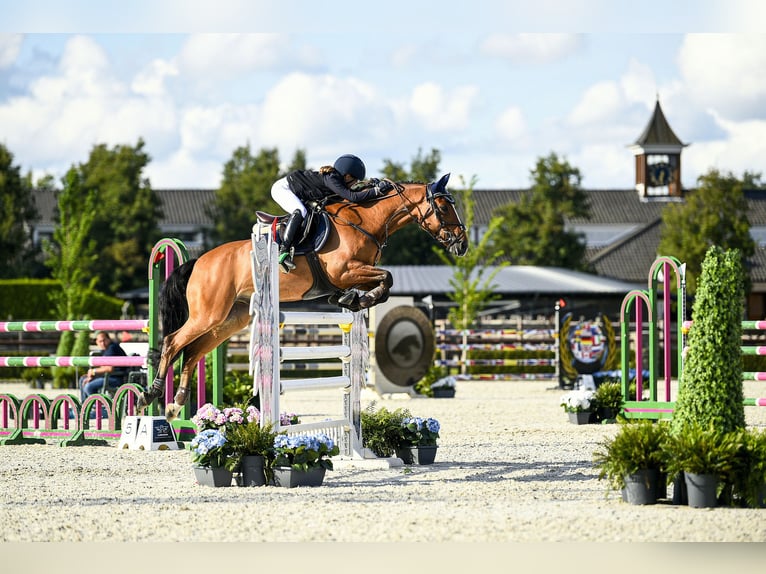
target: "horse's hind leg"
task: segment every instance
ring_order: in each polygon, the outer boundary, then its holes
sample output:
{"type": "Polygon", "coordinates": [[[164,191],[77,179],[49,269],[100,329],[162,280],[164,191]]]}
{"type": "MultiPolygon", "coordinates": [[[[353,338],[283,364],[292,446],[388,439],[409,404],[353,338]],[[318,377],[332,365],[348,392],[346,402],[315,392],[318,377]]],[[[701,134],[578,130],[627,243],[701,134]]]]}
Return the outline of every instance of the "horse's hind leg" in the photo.
{"type": "Polygon", "coordinates": [[[140,413],[157,398],[161,398],[164,394],[166,376],[172,361],[185,347],[193,342],[203,332],[201,328],[196,328],[187,321],[179,330],[163,339],[161,356],[154,379],[148,389],[139,395],[136,407],[138,412],[140,413]]]}
{"type": "Polygon", "coordinates": [[[233,307],[229,316],[225,322],[198,338],[184,349],[184,361],[182,367],[179,387],[174,398],[174,403],[166,405],[166,418],[169,422],[175,419],[185,404],[190,393],[190,383],[196,367],[200,359],[238,332],[245,328],[249,322],[248,304],[237,302],[233,307]]]}

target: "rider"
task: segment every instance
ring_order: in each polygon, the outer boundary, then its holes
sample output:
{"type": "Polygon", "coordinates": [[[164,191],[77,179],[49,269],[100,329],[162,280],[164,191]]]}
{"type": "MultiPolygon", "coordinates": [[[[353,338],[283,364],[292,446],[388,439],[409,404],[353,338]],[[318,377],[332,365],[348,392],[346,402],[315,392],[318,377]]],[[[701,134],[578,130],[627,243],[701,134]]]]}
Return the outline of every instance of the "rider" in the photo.
{"type": "Polygon", "coordinates": [[[290,215],[285,227],[278,260],[283,272],[287,273],[296,267],[293,261],[293,243],[307,213],[304,201],[311,200],[319,200],[336,195],[353,202],[360,203],[383,196],[392,186],[390,182],[373,179],[363,181],[367,170],[361,159],[354,155],[348,154],[339,157],[332,166],[323,166],[318,171],[310,170],[295,170],[275,182],[271,189],[271,197],[290,215]]]}

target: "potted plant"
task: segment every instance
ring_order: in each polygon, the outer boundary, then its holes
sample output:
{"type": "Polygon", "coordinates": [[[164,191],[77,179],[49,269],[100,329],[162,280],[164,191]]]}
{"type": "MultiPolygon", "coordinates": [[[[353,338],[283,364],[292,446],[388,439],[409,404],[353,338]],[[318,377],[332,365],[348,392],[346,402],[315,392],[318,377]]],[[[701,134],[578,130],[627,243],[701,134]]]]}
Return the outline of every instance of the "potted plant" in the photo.
{"type": "Polygon", "coordinates": [[[582,389],[568,392],[561,399],[561,405],[569,417],[569,421],[574,424],[585,424],[589,423],[593,412],[594,402],[594,391],[582,389]]]}
{"type": "Polygon", "coordinates": [[[225,434],[221,430],[212,428],[203,430],[197,434],[191,442],[193,469],[197,482],[201,485],[218,487],[223,486],[230,486],[232,481],[232,474],[230,457],[231,453],[225,434]]]}
{"type": "Polygon", "coordinates": [[[421,379],[415,384],[414,389],[417,393],[428,397],[441,398],[451,398],[455,396],[456,384],[456,377],[449,375],[449,370],[447,367],[432,365],[421,379]]]}
{"type": "Polygon", "coordinates": [[[361,412],[361,422],[363,446],[369,449],[378,457],[390,457],[394,455],[396,450],[401,444],[401,433],[402,421],[411,416],[409,410],[402,408],[390,411],[384,407],[376,410],[374,402],[361,412]]]}
{"type": "Polygon", "coordinates": [[[396,449],[396,454],[406,464],[432,464],[435,458],[440,429],[440,423],[435,418],[408,417],[401,421],[399,445],[396,449]]]}
{"type": "MultiPolygon", "coordinates": [[[[270,470],[269,464],[273,456],[272,448],[276,432],[271,424],[260,427],[260,413],[256,407],[246,403],[239,407],[227,407],[220,409],[209,402],[200,407],[192,418],[193,422],[201,432],[208,430],[219,430],[227,442],[227,452],[226,467],[233,473],[237,473],[237,483],[243,486],[255,486],[265,484],[270,470]]],[[[285,426],[301,422],[295,413],[280,413],[280,425],[285,426]]]]}
{"type": "Polygon", "coordinates": [[[255,406],[250,405],[243,408],[245,416],[242,424],[234,424],[225,432],[232,454],[231,459],[233,467],[239,469],[240,473],[238,484],[242,486],[261,486],[266,485],[270,477],[270,464],[274,457],[273,451],[274,441],[277,433],[271,423],[261,425],[260,413],[255,406]]]}
{"type": "Polygon", "coordinates": [[[620,414],[623,406],[622,388],[619,382],[602,382],[596,389],[594,393],[594,399],[596,410],[596,419],[603,422],[612,421],[620,414]]]}
{"type": "Polygon", "coordinates": [[[688,505],[694,507],[713,507],[717,505],[718,495],[723,491],[725,486],[735,483],[741,448],[741,432],[725,432],[712,425],[707,426],[691,423],[670,431],[664,447],[664,455],[669,476],[677,478],[676,485],[683,479],[688,499],[688,505]]]}
{"type": "Polygon", "coordinates": [[[455,376],[447,376],[439,379],[432,383],[430,389],[434,398],[453,398],[456,393],[456,382],[457,380],[455,376]]]}
{"type": "Polygon", "coordinates": [[[283,433],[276,435],[273,443],[275,458],[272,463],[273,473],[273,480],[275,485],[290,488],[298,486],[318,486],[322,484],[327,469],[332,470],[333,466],[330,457],[340,454],[339,448],[330,437],[322,433],[308,436],[298,435],[289,435],[283,433]]]}
{"type": "Polygon", "coordinates": [[[639,420],[622,423],[615,437],[605,439],[594,453],[594,463],[599,472],[599,479],[607,479],[612,489],[621,490],[625,501],[634,504],[655,504],[662,490],[661,487],[666,479],[664,472],[664,452],[663,447],[668,434],[668,423],[639,420]]]}

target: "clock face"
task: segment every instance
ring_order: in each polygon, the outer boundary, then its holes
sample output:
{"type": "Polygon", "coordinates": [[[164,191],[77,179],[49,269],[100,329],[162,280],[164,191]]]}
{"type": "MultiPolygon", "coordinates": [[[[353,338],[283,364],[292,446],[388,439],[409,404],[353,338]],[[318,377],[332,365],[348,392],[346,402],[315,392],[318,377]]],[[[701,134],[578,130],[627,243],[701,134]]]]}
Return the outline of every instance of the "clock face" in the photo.
{"type": "Polygon", "coordinates": [[[672,171],[671,166],[667,163],[657,163],[648,166],[648,181],[649,185],[656,187],[666,186],[670,184],[672,180],[672,171]]]}

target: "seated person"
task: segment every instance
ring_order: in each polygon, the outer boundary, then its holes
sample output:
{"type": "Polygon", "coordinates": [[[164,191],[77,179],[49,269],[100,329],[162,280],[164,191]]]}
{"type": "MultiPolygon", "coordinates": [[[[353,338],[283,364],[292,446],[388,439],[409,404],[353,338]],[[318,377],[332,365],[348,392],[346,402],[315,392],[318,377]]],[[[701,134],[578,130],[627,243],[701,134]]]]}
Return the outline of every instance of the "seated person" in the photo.
{"type": "MultiPolygon", "coordinates": [[[[108,387],[117,387],[123,383],[126,375],[126,367],[101,366],[88,369],[87,373],[80,378],[79,383],[81,394],[81,401],[83,401],[89,396],[99,392],[103,389],[105,377],[108,375],[108,387]]],[[[96,334],[96,344],[101,350],[101,356],[126,356],[126,353],[116,341],[112,341],[106,332],[99,330],[96,334]]]]}

